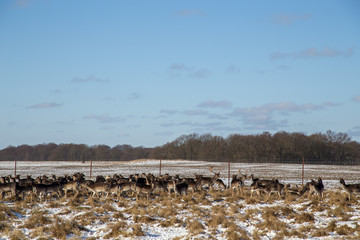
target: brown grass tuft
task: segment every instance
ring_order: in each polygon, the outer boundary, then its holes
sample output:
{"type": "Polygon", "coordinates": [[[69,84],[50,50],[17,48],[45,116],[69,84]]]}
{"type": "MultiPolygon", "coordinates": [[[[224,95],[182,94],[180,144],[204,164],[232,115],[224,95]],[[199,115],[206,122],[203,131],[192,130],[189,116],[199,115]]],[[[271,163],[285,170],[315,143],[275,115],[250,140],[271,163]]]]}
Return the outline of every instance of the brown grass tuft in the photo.
{"type": "Polygon", "coordinates": [[[55,238],[62,239],[66,239],[66,236],[70,234],[72,234],[76,232],[76,225],[68,220],[66,220],[56,219],[54,224],[49,228],[51,236],[55,238]]]}
{"type": "Polygon", "coordinates": [[[49,224],[52,222],[48,216],[47,215],[47,211],[34,211],[30,216],[24,223],[22,227],[30,229],[32,229],[45,225],[49,224]]]}
{"type": "Polygon", "coordinates": [[[310,223],[314,222],[315,218],[313,214],[311,213],[303,212],[300,214],[296,214],[295,216],[295,220],[297,223],[312,222],[310,223]]]}
{"type": "Polygon", "coordinates": [[[203,233],[203,231],[205,228],[203,224],[202,224],[197,220],[188,220],[186,223],[186,227],[192,235],[193,234],[198,235],[198,234],[203,233]]]}
{"type": "Polygon", "coordinates": [[[145,235],[140,224],[136,224],[132,226],[132,230],[133,230],[132,232],[133,236],[145,236],[145,235]]]}
{"type": "Polygon", "coordinates": [[[28,239],[25,235],[21,230],[15,230],[13,231],[9,234],[10,238],[10,240],[23,240],[28,239]]]}
{"type": "Polygon", "coordinates": [[[124,233],[128,227],[128,225],[123,221],[118,221],[118,222],[111,224],[108,226],[107,230],[110,231],[110,232],[105,235],[104,238],[107,239],[112,239],[124,234],[124,233]]]}
{"type": "Polygon", "coordinates": [[[251,239],[246,231],[235,224],[232,224],[226,231],[226,235],[227,239],[232,240],[249,240],[251,239]]]}

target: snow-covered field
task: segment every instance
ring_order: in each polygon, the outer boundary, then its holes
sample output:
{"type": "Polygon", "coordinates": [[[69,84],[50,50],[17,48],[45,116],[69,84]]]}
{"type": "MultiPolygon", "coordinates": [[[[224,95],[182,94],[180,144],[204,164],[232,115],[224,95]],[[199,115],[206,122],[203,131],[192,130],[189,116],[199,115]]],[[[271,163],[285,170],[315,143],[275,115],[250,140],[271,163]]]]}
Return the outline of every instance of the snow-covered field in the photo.
{"type": "MultiPolygon", "coordinates": [[[[137,201],[132,197],[113,198],[105,199],[90,198],[81,196],[77,198],[72,197],[59,199],[51,198],[44,202],[33,202],[28,199],[24,201],[14,201],[10,197],[0,201],[0,240],[11,239],[360,239],[360,198],[355,195],[349,202],[340,188],[339,178],[343,177],[347,183],[360,183],[360,166],[339,166],[305,165],[305,183],[310,179],[323,178],[326,191],[324,200],[320,201],[317,196],[307,197],[284,196],[280,199],[275,195],[265,202],[265,196],[250,198],[247,190],[243,196],[234,195],[228,190],[213,190],[176,198],[165,193],[155,193],[149,202],[145,198],[137,201]]],[[[301,184],[302,165],[280,164],[253,164],[231,163],[231,175],[241,173],[262,178],[278,178],[282,183],[301,184]]],[[[90,162],[17,162],[16,170],[23,178],[27,175],[37,176],[42,175],[62,175],[83,172],[88,179],[90,175],[90,162]]],[[[93,162],[91,176],[121,174],[127,176],[134,173],[148,173],[159,174],[160,160],[139,160],[130,162],[93,162]]],[[[161,173],[178,174],[183,177],[193,177],[196,173],[211,177],[208,166],[213,166],[213,171],[221,173],[221,178],[228,184],[228,163],[198,162],[175,160],[173,161],[162,161],[161,173]]],[[[0,162],[0,176],[14,175],[14,162],[0,162]]],[[[252,183],[250,179],[245,182],[248,187],[252,183]]]]}

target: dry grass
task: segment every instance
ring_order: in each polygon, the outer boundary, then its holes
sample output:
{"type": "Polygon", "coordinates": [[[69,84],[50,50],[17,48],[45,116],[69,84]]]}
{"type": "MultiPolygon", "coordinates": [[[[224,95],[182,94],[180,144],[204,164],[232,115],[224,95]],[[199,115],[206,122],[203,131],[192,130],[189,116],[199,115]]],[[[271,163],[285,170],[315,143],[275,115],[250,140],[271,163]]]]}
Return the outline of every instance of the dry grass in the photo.
{"type": "Polygon", "coordinates": [[[55,220],[55,221],[51,226],[49,229],[50,233],[51,236],[58,239],[66,239],[66,236],[70,234],[74,234],[76,229],[76,227],[74,223],[69,221],[70,220],[56,219],[55,220]]]}
{"type": "Polygon", "coordinates": [[[25,235],[21,230],[15,230],[11,232],[9,236],[10,236],[10,240],[23,240],[28,239],[25,235]]]}
{"type": "Polygon", "coordinates": [[[186,227],[191,234],[196,235],[197,235],[204,232],[205,227],[202,223],[201,224],[199,220],[193,219],[194,220],[190,220],[186,221],[186,227]]]}
{"type": "Polygon", "coordinates": [[[151,201],[142,198],[135,202],[133,198],[125,198],[120,201],[110,198],[97,199],[83,197],[54,200],[49,198],[45,203],[31,202],[24,200],[15,202],[14,204],[0,203],[0,235],[15,239],[84,239],[85,233],[95,225],[108,224],[100,238],[97,232],[94,238],[117,239],[129,238],[134,239],[147,235],[147,226],[172,227],[183,228],[188,234],[177,239],[216,239],[220,236],[229,239],[249,239],[320,238],[334,236],[339,239],[349,239],[360,234],[360,225],[355,222],[360,221],[359,206],[356,197],[350,201],[343,196],[334,191],[328,191],[325,199],[289,196],[279,200],[277,195],[271,196],[269,201],[265,201],[266,196],[255,196],[250,199],[248,191],[240,198],[229,191],[210,190],[206,192],[195,192],[193,196],[189,195],[185,196],[171,197],[166,193],[160,193],[151,201]],[[320,218],[328,219],[328,223],[322,223],[323,228],[316,224],[320,218]],[[17,227],[13,227],[14,221],[23,223],[17,227]],[[249,230],[244,225],[254,227],[249,230]],[[27,231],[19,231],[20,227],[27,231]],[[55,210],[56,214],[50,214],[55,210]],[[268,233],[272,232],[271,238],[268,233]],[[295,229],[294,224],[298,225],[295,229]]]}
{"type": "Polygon", "coordinates": [[[52,222],[50,218],[46,215],[48,215],[48,212],[46,211],[34,211],[30,216],[24,223],[22,227],[25,228],[32,229],[45,225],[49,224],[52,222]]]}
{"type": "Polygon", "coordinates": [[[294,218],[297,223],[302,223],[306,222],[313,223],[315,221],[315,217],[314,217],[313,213],[309,212],[311,213],[306,212],[302,212],[302,213],[297,214],[296,213],[295,218],[294,218]]]}
{"type": "Polygon", "coordinates": [[[132,235],[135,236],[145,236],[144,232],[143,231],[142,226],[139,224],[134,224],[132,227],[132,235]]]}
{"type": "Polygon", "coordinates": [[[128,227],[127,223],[123,221],[118,221],[118,222],[110,224],[107,228],[107,231],[110,231],[103,237],[106,239],[112,239],[125,234],[123,233],[126,233],[126,230],[128,227]]]}

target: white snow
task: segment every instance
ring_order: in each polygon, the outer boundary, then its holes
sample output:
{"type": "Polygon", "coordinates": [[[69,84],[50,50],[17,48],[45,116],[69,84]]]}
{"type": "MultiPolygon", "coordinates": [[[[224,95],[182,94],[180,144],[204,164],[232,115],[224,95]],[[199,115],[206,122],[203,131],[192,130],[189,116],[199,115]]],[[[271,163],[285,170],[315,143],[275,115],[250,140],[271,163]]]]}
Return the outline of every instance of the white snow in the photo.
{"type": "MultiPolygon", "coordinates": [[[[225,199],[230,196],[221,191],[204,195],[209,205],[200,202],[188,204],[187,201],[196,201],[188,197],[184,198],[170,199],[171,205],[177,213],[175,217],[181,222],[168,226],[161,226],[167,219],[151,213],[154,209],[158,211],[165,206],[156,200],[161,196],[153,196],[151,202],[138,204],[134,198],[124,198],[118,202],[114,199],[94,199],[100,207],[92,207],[87,200],[76,207],[69,206],[67,200],[61,200],[56,207],[57,199],[50,199],[43,203],[37,202],[22,212],[14,211],[11,223],[14,229],[20,229],[31,240],[33,229],[22,228],[23,223],[36,211],[47,211],[47,215],[51,220],[55,216],[65,220],[70,220],[92,212],[95,214],[95,221],[83,226],[90,231],[79,231],[75,234],[67,235],[68,239],[76,238],[85,239],[92,237],[96,239],[103,239],[110,232],[109,228],[112,224],[122,221],[126,222],[129,232],[134,224],[139,224],[146,236],[134,237],[125,237],[120,235],[115,239],[130,239],[155,240],[176,238],[181,239],[226,239],[227,227],[220,225],[215,230],[206,225],[214,213],[213,209],[219,207],[228,213],[233,212],[233,215],[225,215],[226,219],[245,231],[250,237],[261,232],[260,239],[272,239],[279,236],[280,232],[272,229],[259,231],[258,225],[264,221],[264,211],[281,207],[288,207],[298,214],[311,213],[314,217],[314,222],[300,222],[283,214],[276,218],[287,226],[287,231],[300,231],[307,228],[325,229],[333,219],[338,227],[345,225],[353,229],[357,228],[360,220],[360,212],[359,199],[348,204],[352,211],[343,210],[349,216],[333,216],[338,205],[330,206],[326,199],[319,204],[324,206],[324,211],[311,211],[313,200],[305,200],[292,204],[280,199],[269,203],[262,200],[256,203],[248,202],[242,198],[229,202],[225,199]],[[205,228],[201,233],[192,235],[186,225],[186,221],[197,218],[205,228]],[[152,223],[142,222],[136,223],[133,215],[128,212],[130,208],[135,208],[145,213],[147,217],[155,219],[152,223]],[[115,210],[100,210],[105,204],[109,204],[115,210]],[[118,213],[122,213],[125,218],[124,220],[113,217],[118,213]],[[194,205],[199,209],[201,215],[194,214],[194,205]],[[215,200],[215,195],[220,195],[220,199],[215,200]],[[244,219],[249,213],[248,218],[244,219]]],[[[230,175],[241,173],[262,178],[278,178],[282,183],[301,184],[301,165],[283,164],[257,164],[231,163],[230,175]]],[[[338,192],[339,197],[345,198],[344,193],[340,191],[339,177],[343,177],[348,183],[360,182],[360,166],[339,166],[305,165],[305,182],[313,178],[323,177],[325,189],[338,192]]],[[[24,177],[28,175],[36,176],[43,175],[70,175],[76,172],[84,172],[88,179],[90,175],[90,163],[72,162],[17,162],[17,173],[24,177]]],[[[161,165],[161,173],[178,174],[183,177],[192,177],[196,174],[213,175],[209,171],[209,166],[213,166],[214,172],[220,172],[222,178],[226,185],[228,184],[228,163],[198,162],[180,160],[166,161],[162,160],[161,165]]],[[[160,160],[139,160],[130,162],[92,162],[92,176],[120,174],[125,176],[136,173],[148,173],[159,174],[160,160]]],[[[336,232],[330,232],[325,236],[312,236],[313,230],[304,233],[307,239],[338,239],[346,237],[336,232]]],[[[14,162],[0,162],[0,176],[14,175],[14,162]]],[[[6,240],[11,239],[11,232],[0,232],[0,240],[6,240]]],[[[16,210],[17,204],[11,201],[1,201],[0,203],[16,210]]],[[[303,239],[302,235],[281,235],[285,239],[303,239]]],[[[353,239],[360,234],[359,230],[352,235],[353,239]]],[[[247,180],[246,185],[250,184],[252,180],[247,180]]]]}

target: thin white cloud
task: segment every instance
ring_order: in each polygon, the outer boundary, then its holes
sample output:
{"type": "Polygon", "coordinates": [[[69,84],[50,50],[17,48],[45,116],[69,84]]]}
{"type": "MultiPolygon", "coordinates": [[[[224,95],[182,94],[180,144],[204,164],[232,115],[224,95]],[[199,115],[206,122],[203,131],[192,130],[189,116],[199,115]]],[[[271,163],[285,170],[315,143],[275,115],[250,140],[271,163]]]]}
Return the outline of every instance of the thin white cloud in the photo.
{"type": "Polygon", "coordinates": [[[189,76],[195,78],[206,78],[210,76],[211,74],[210,70],[206,69],[201,69],[197,70],[191,73],[189,76]]]}
{"type": "Polygon", "coordinates": [[[184,65],[186,64],[180,63],[176,63],[172,64],[169,68],[169,70],[180,71],[187,71],[192,69],[194,68],[184,65]]]}
{"type": "Polygon", "coordinates": [[[95,120],[96,120],[102,123],[109,123],[120,122],[124,122],[125,120],[124,118],[118,117],[114,117],[110,116],[107,114],[102,115],[98,115],[92,114],[94,115],[88,115],[83,117],[84,119],[95,120]]]}
{"type": "Polygon", "coordinates": [[[18,7],[26,7],[30,4],[30,0],[16,0],[15,2],[15,6],[18,7]]]}
{"type": "Polygon", "coordinates": [[[174,134],[173,132],[169,131],[162,131],[158,132],[155,132],[154,135],[157,136],[170,136],[174,134]]]}
{"type": "Polygon", "coordinates": [[[81,78],[83,77],[76,77],[71,80],[71,82],[76,83],[88,83],[92,82],[101,83],[105,83],[111,81],[108,79],[100,78],[96,77],[93,75],[91,76],[81,78]]]}
{"type": "Polygon", "coordinates": [[[197,107],[202,108],[220,108],[227,109],[232,108],[232,103],[228,101],[217,101],[209,100],[204,102],[203,102],[197,105],[197,107]]]}
{"type": "Polygon", "coordinates": [[[287,115],[292,112],[303,112],[316,111],[324,109],[327,107],[335,106],[336,104],[330,102],[326,102],[318,105],[314,104],[301,104],[301,105],[291,102],[281,102],[277,103],[271,103],[255,107],[245,108],[237,108],[230,114],[231,116],[240,117],[242,121],[252,129],[270,129],[274,130],[281,126],[287,126],[287,120],[282,119],[277,121],[272,118],[275,113],[282,115],[287,115]]]}
{"type": "Polygon", "coordinates": [[[310,14],[299,15],[293,14],[275,14],[271,19],[272,23],[285,26],[289,26],[298,21],[304,21],[308,20],[313,16],[310,14]]]}
{"type": "Polygon", "coordinates": [[[234,65],[230,65],[226,70],[226,72],[232,74],[236,74],[241,72],[241,69],[238,67],[234,65]]]}
{"type": "Polygon", "coordinates": [[[140,100],[138,99],[142,98],[142,94],[138,92],[134,92],[130,94],[128,98],[130,100],[140,100]]]}
{"type": "Polygon", "coordinates": [[[174,63],[168,67],[168,72],[170,73],[171,77],[182,77],[201,78],[206,78],[210,76],[211,75],[211,71],[209,69],[203,68],[200,69],[195,67],[189,66],[182,63],[174,63]]]}
{"type": "Polygon", "coordinates": [[[196,9],[185,9],[180,11],[179,11],[176,13],[177,15],[186,17],[193,16],[200,16],[204,15],[204,12],[200,10],[196,9]]]}
{"type": "Polygon", "coordinates": [[[353,137],[360,137],[360,126],[356,126],[351,129],[347,131],[348,134],[353,137]]]}
{"type": "Polygon", "coordinates": [[[61,94],[62,92],[63,91],[59,89],[55,89],[50,92],[53,94],[61,94]]]}
{"type": "Polygon", "coordinates": [[[184,115],[193,116],[203,116],[208,114],[208,112],[203,110],[198,110],[199,109],[195,110],[186,110],[182,112],[184,115]]]}
{"type": "Polygon", "coordinates": [[[352,99],[352,101],[359,102],[360,102],[360,95],[356,95],[358,96],[354,96],[352,99]]]}
{"type": "Polygon", "coordinates": [[[47,103],[42,103],[33,105],[26,107],[29,109],[43,109],[54,108],[62,106],[64,104],[52,102],[45,102],[47,103]]]}
{"type": "Polygon", "coordinates": [[[159,112],[162,114],[171,115],[173,115],[179,111],[176,110],[163,109],[159,112]]]}
{"type": "Polygon", "coordinates": [[[305,49],[301,51],[297,52],[285,53],[287,52],[276,52],[271,54],[270,57],[271,60],[292,59],[310,59],[324,57],[347,57],[351,56],[354,52],[354,48],[348,48],[347,50],[343,51],[331,48],[326,47],[322,49],[312,48],[305,49]]]}

